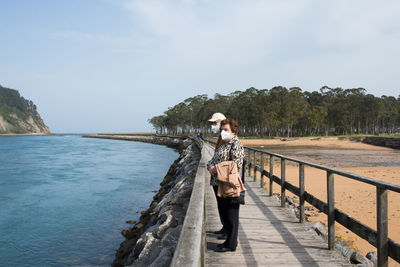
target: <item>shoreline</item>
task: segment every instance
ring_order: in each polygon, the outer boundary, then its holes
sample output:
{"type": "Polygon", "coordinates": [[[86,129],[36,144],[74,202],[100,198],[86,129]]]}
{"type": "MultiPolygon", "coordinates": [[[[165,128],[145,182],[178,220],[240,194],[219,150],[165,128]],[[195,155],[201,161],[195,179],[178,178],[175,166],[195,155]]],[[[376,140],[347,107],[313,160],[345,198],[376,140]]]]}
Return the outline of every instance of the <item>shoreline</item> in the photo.
{"type": "Polygon", "coordinates": [[[180,154],[178,158],[173,162],[160,184],[160,188],[154,196],[149,208],[141,212],[139,220],[132,226],[127,229],[122,230],[121,233],[125,238],[116,252],[112,266],[116,267],[132,265],[139,266],[169,266],[175,251],[176,246],[179,238],[191,195],[195,176],[201,155],[201,143],[189,137],[161,136],[140,136],[89,134],[81,137],[90,138],[100,138],[143,142],[164,145],[178,150],[180,154]]]}
{"type": "Polygon", "coordinates": [[[4,137],[17,136],[52,136],[59,135],[61,134],[51,133],[23,133],[19,134],[15,133],[11,133],[7,134],[0,134],[0,137],[4,137]]]}
{"type": "MultiPolygon", "coordinates": [[[[316,148],[321,147],[327,149],[346,149],[350,150],[354,149],[365,150],[378,150],[382,151],[399,150],[394,148],[387,146],[378,145],[372,142],[366,143],[359,140],[353,140],[349,137],[350,138],[334,137],[295,137],[297,138],[263,139],[247,139],[245,138],[241,139],[242,143],[246,146],[257,147],[261,148],[264,147],[282,147],[286,148],[295,147],[301,147],[316,148]]],[[[389,140],[400,141],[400,138],[385,138],[385,140],[389,140]]]]}

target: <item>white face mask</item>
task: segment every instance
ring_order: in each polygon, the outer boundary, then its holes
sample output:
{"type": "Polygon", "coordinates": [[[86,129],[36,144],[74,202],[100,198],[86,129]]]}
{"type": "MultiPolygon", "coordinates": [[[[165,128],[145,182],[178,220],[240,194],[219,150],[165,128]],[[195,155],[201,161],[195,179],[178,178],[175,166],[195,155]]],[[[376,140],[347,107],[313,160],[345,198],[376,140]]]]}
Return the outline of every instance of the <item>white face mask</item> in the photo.
{"type": "Polygon", "coordinates": [[[213,124],[212,126],[211,124],[211,128],[212,132],[217,133],[215,134],[219,133],[220,129],[221,128],[217,125],[213,124]]]}
{"type": "Polygon", "coordinates": [[[221,132],[221,136],[222,140],[227,141],[231,139],[231,133],[228,132],[224,130],[222,131],[221,132]]]}

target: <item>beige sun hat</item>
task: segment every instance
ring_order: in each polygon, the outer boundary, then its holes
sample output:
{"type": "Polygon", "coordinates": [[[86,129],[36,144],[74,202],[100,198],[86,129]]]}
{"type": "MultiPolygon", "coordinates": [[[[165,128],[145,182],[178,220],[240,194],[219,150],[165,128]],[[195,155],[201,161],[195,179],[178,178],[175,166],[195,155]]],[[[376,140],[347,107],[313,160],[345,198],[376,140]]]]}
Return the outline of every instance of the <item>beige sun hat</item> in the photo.
{"type": "Polygon", "coordinates": [[[221,113],[214,113],[210,119],[207,121],[210,122],[221,121],[227,118],[221,113]]]}

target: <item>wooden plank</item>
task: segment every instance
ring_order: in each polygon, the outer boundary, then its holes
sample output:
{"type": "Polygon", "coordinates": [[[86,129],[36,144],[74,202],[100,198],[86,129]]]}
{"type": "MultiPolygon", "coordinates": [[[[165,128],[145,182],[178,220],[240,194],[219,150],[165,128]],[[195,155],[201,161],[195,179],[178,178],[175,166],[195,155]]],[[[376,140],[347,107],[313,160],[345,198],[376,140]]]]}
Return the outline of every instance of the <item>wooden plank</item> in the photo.
{"type": "Polygon", "coordinates": [[[256,173],[257,175],[256,168],[257,164],[256,159],[256,152],[257,151],[253,150],[253,181],[256,181],[256,173]]]}
{"type": "Polygon", "coordinates": [[[263,153],[260,154],[261,160],[261,174],[260,183],[260,187],[263,188],[264,186],[264,157],[263,153]]]}
{"type": "Polygon", "coordinates": [[[328,212],[327,217],[328,215],[328,247],[331,251],[335,249],[335,217],[334,196],[334,175],[333,173],[328,171],[327,174],[327,194],[328,212]]]}
{"type": "Polygon", "coordinates": [[[299,164],[299,195],[300,201],[299,205],[300,217],[299,219],[301,224],[305,222],[305,202],[304,198],[305,186],[304,167],[304,164],[300,163],[302,164],[299,164]]]}
{"type": "Polygon", "coordinates": [[[285,159],[281,159],[281,207],[285,207],[286,200],[285,189],[286,170],[286,161],[285,159]]]}
{"type": "Polygon", "coordinates": [[[388,266],[388,200],[387,195],[388,190],[378,186],[376,191],[377,197],[377,247],[378,261],[377,259],[378,266],[382,266],[384,267],[388,266]]]}
{"type": "MultiPolygon", "coordinates": [[[[251,161],[251,151],[250,150],[246,148],[248,156],[248,163],[252,162],[251,161]]],[[[248,175],[249,177],[251,173],[251,169],[249,165],[248,167],[248,175]]]]}
{"type": "Polygon", "coordinates": [[[241,177],[241,178],[243,185],[245,182],[245,165],[246,167],[245,163],[246,165],[246,161],[244,158],[243,163],[241,177]]]}
{"type": "Polygon", "coordinates": [[[267,177],[269,177],[269,196],[272,196],[273,194],[273,181],[272,177],[273,173],[273,157],[271,154],[270,159],[270,169],[269,174],[271,174],[267,177]]]}

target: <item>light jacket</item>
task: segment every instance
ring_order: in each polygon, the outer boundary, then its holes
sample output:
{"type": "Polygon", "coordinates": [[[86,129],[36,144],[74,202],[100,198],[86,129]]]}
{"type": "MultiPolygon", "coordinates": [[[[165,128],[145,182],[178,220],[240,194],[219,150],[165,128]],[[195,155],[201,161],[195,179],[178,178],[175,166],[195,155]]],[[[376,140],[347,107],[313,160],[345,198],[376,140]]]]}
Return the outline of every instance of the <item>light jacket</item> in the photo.
{"type": "MultiPolygon", "coordinates": [[[[222,144],[216,149],[214,154],[211,160],[207,164],[207,171],[213,166],[224,161],[228,161],[232,160],[236,162],[240,174],[243,167],[244,150],[243,146],[236,135],[228,142],[222,141],[222,144]]],[[[210,185],[214,186],[218,186],[218,179],[216,175],[211,175],[210,180],[210,185]]]]}
{"type": "Polygon", "coordinates": [[[218,181],[218,190],[217,195],[221,197],[239,197],[241,192],[246,190],[243,184],[238,171],[237,165],[235,161],[224,161],[215,165],[217,173],[218,181]]]}

